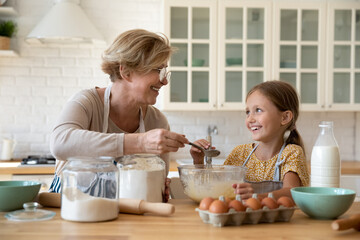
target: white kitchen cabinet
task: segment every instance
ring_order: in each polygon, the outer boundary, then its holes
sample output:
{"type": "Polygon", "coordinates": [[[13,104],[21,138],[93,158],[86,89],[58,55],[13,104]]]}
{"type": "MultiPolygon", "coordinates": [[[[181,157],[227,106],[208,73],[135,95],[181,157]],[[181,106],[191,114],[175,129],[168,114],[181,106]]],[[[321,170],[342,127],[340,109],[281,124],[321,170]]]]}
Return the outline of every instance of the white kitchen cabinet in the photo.
{"type": "Polygon", "coordinates": [[[218,2],[218,56],[217,67],[218,71],[217,84],[218,89],[217,96],[217,109],[224,110],[245,109],[245,100],[247,92],[254,86],[269,79],[271,75],[271,57],[270,53],[271,47],[271,1],[247,1],[223,0],[218,2]]]}
{"type": "Polygon", "coordinates": [[[302,106],[302,110],[321,110],[325,105],[325,94],[326,90],[325,83],[325,64],[326,60],[325,53],[326,31],[326,1],[275,1],[273,9],[274,21],[273,47],[274,51],[273,58],[273,69],[274,79],[279,79],[287,82],[297,89],[302,106]]]}
{"type": "Polygon", "coordinates": [[[165,33],[170,39],[171,45],[177,48],[177,52],[173,56],[170,63],[170,69],[172,73],[169,86],[165,88],[163,108],[170,110],[197,110],[201,109],[208,110],[216,108],[216,75],[217,69],[216,64],[217,32],[216,28],[217,24],[216,12],[217,6],[217,0],[211,0],[206,1],[198,0],[188,0],[182,1],[170,0],[165,2],[165,33]]]}
{"type": "Polygon", "coordinates": [[[258,83],[266,80],[270,75],[270,67],[265,66],[271,62],[269,58],[270,40],[269,28],[271,20],[270,15],[270,1],[246,1],[226,0],[220,1],[214,0],[206,1],[202,0],[190,1],[181,1],[171,0],[165,2],[165,32],[170,38],[171,45],[179,49],[171,58],[170,67],[172,75],[169,85],[164,91],[162,109],[167,110],[212,110],[243,109],[246,93],[250,88],[258,83]]]}
{"type": "Polygon", "coordinates": [[[360,110],[360,1],[310,1],[306,0],[294,1],[277,0],[272,1],[206,0],[185,1],[167,0],[165,4],[165,32],[170,38],[171,45],[176,47],[180,50],[173,55],[169,67],[173,74],[169,86],[164,89],[161,108],[165,110],[244,110],[246,94],[251,87],[266,80],[279,79],[290,83],[298,90],[301,102],[301,109],[305,111],[344,110],[360,110]]]}
{"type": "Polygon", "coordinates": [[[333,110],[360,110],[360,1],[339,1],[337,2],[330,2],[328,8],[328,23],[329,25],[327,39],[328,37],[327,48],[328,54],[327,73],[328,84],[329,83],[326,108],[333,110]]]}

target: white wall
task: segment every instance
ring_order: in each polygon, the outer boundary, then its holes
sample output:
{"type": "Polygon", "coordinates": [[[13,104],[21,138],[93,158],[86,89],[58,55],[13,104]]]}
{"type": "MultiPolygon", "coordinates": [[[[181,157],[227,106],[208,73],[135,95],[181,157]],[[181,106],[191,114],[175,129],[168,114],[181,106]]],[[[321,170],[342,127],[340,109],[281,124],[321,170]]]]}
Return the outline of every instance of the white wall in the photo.
{"type": "MultiPolygon", "coordinates": [[[[17,18],[19,29],[16,39],[12,40],[12,45],[19,53],[20,57],[0,57],[0,139],[6,137],[15,139],[18,143],[15,152],[15,158],[20,158],[35,154],[49,154],[49,136],[52,128],[64,104],[69,97],[80,89],[107,85],[109,79],[100,71],[101,54],[105,46],[92,46],[88,45],[74,46],[30,46],[24,42],[24,38],[52,6],[54,0],[8,0],[8,5],[14,5],[19,14],[17,18]]],[[[108,44],[120,33],[126,30],[134,28],[143,28],[153,31],[162,31],[162,0],[81,0],[81,6],[94,24],[104,36],[108,44]]],[[[244,124],[244,112],[205,112],[165,112],[173,130],[185,134],[191,140],[202,138],[206,136],[208,124],[217,125],[220,133],[213,137],[213,142],[222,152],[221,157],[225,157],[234,146],[251,141],[250,136],[244,124]]],[[[360,160],[360,113],[350,112],[326,113],[322,112],[308,113],[302,113],[297,126],[304,139],[308,156],[310,156],[312,147],[318,134],[317,124],[322,120],[331,120],[335,122],[335,135],[339,143],[342,159],[347,160],[360,160]]],[[[172,155],[175,157],[189,158],[189,146],[172,155]]]]}

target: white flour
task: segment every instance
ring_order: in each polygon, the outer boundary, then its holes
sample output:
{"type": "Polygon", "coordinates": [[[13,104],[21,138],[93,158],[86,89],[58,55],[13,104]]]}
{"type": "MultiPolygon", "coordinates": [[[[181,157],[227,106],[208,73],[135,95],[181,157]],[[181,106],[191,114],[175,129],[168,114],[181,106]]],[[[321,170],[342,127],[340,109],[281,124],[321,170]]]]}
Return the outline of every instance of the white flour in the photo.
{"type": "Polygon", "coordinates": [[[127,198],[140,199],[151,202],[162,202],[162,194],[164,190],[165,186],[165,170],[164,165],[159,164],[158,159],[140,158],[131,159],[137,163],[130,166],[126,166],[119,168],[120,176],[119,192],[120,198],[127,198]]]}
{"type": "Polygon", "coordinates": [[[117,218],[119,213],[119,204],[118,199],[111,199],[95,197],[90,196],[86,194],[75,188],[65,188],[62,194],[61,211],[61,217],[66,220],[74,221],[87,222],[92,222],[105,221],[117,218]]]}

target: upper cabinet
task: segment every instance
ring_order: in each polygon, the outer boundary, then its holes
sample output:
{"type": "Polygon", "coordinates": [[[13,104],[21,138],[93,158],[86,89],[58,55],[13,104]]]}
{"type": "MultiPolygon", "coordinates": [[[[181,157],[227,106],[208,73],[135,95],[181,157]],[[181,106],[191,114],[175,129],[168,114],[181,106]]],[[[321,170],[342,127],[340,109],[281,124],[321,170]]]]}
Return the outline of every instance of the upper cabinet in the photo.
{"type": "Polygon", "coordinates": [[[212,109],[216,108],[216,96],[217,50],[216,52],[217,44],[217,16],[217,1],[194,1],[188,0],[186,1],[165,1],[165,32],[170,39],[171,45],[177,49],[170,62],[170,69],[172,73],[171,81],[165,91],[164,109],[178,110],[189,109],[212,109]]]}
{"type": "Polygon", "coordinates": [[[326,59],[325,54],[326,30],[326,1],[314,1],[310,2],[302,1],[275,1],[273,10],[274,18],[274,31],[273,42],[274,50],[272,63],[274,78],[287,82],[297,89],[302,106],[302,110],[318,110],[325,108],[325,94],[326,90],[325,83],[325,63],[326,59]]]}
{"type": "Polygon", "coordinates": [[[330,2],[328,8],[328,18],[329,28],[328,34],[327,49],[329,53],[327,65],[327,77],[329,81],[328,102],[327,108],[337,110],[360,110],[360,2],[330,2]]]}
{"type": "Polygon", "coordinates": [[[299,93],[302,110],[312,111],[331,110],[359,110],[360,98],[360,5],[358,1],[306,1],[280,1],[200,0],[189,1],[167,0],[165,4],[165,32],[170,39],[171,45],[179,49],[173,56],[169,65],[172,72],[172,78],[168,86],[164,90],[162,106],[163,110],[244,110],[246,93],[255,85],[261,82],[274,79],[285,81],[293,85],[299,93]]]}
{"type": "Polygon", "coordinates": [[[271,43],[271,1],[247,1],[223,0],[218,2],[218,56],[217,67],[218,71],[217,78],[217,92],[216,107],[221,110],[244,109],[246,94],[252,87],[270,78],[271,70],[270,65],[271,57],[270,53],[271,43]]]}

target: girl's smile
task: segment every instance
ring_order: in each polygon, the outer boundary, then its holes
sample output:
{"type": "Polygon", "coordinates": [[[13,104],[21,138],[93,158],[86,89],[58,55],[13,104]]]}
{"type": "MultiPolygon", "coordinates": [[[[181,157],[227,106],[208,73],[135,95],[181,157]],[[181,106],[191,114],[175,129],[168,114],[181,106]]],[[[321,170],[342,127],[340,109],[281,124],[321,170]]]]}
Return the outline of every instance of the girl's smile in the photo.
{"type": "Polygon", "coordinates": [[[254,140],[258,141],[267,142],[276,139],[282,135],[284,131],[281,124],[282,120],[282,114],[270,100],[259,91],[254,91],[248,98],[246,104],[246,125],[248,129],[252,132],[252,136],[254,140]]]}

